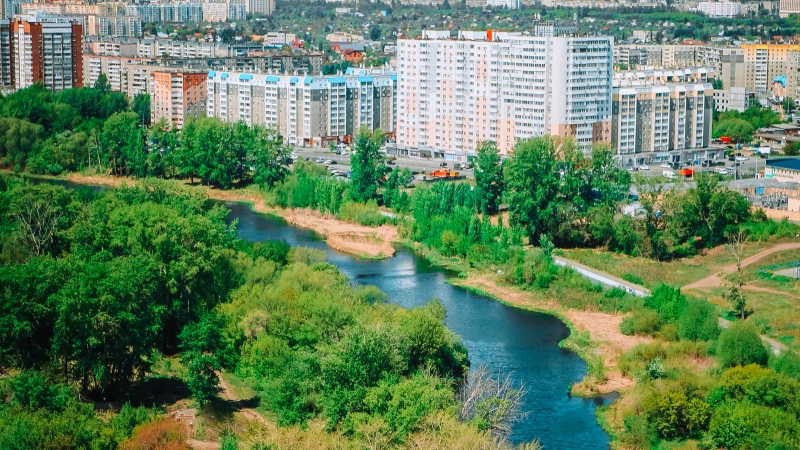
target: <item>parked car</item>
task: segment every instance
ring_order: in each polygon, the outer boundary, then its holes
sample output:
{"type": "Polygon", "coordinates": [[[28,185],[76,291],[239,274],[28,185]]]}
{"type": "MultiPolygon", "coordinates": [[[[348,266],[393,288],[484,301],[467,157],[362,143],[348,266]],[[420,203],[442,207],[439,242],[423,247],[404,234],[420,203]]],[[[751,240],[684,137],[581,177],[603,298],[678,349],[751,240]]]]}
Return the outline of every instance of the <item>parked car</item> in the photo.
{"type": "Polygon", "coordinates": [[[330,160],[329,164],[336,164],[339,163],[335,160],[330,160]]]}
{"type": "Polygon", "coordinates": [[[636,167],[629,167],[628,166],[627,171],[632,172],[638,171],[636,167]]]}
{"type": "Polygon", "coordinates": [[[332,164],[333,161],[331,160],[324,160],[322,163],[326,165],[328,165],[332,164]]]}
{"type": "Polygon", "coordinates": [[[397,164],[395,162],[391,160],[387,160],[386,163],[388,165],[393,165],[397,164]]]}
{"type": "Polygon", "coordinates": [[[663,163],[659,166],[662,168],[668,169],[672,167],[671,166],[670,164],[665,162],[666,163],[663,163]]]}
{"type": "Polygon", "coordinates": [[[449,165],[445,162],[441,162],[443,163],[440,163],[440,167],[446,167],[449,165]]]}
{"type": "Polygon", "coordinates": [[[321,158],[320,158],[315,161],[318,165],[319,164],[325,163],[325,160],[321,158]]]}
{"type": "Polygon", "coordinates": [[[721,174],[722,175],[726,175],[728,174],[728,170],[725,168],[719,168],[718,170],[717,168],[717,173],[721,174]]]}
{"type": "Polygon", "coordinates": [[[737,161],[746,161],[750,159],[747,157],[742,156],[738,156],[734,159],[737,161]]]}
{"type": "Polygon", "coordinates": [[[640,170],[649,170],[649,166],[646,165],[642,165],[637,168],[640,170]]]}

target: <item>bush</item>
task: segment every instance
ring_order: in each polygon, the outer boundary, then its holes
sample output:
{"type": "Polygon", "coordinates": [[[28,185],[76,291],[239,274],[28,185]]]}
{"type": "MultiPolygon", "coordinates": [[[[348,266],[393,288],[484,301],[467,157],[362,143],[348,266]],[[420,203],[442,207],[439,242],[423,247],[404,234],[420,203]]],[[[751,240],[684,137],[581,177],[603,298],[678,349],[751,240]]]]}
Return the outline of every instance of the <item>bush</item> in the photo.
{"type": "Polygon", "coordinates": [[[769,365],[778,373],[795,379],[800,381],[800,356],[792,352],[784,352],[781,356],[771,359],[769,365]]]}
{"type": "Polygon", "coordinates": [[[25,371],[14,377],[10,381],[10,387],[13,392],[13,402],[21,406],[29,408],[44,408],[50,411],[61,411],[74,402],[74,393],[69,387],[58,385],[50,385],[45,377],[38,372],[32,371],[25,371]]]}
{"type": "Polygon", "coordinates": [[[136,433],[131,439],[122,443],[119,448],[121,450],[189,450],[190,448],[184,441],[184,437],[181,431],[179,424],[173,420],[167,419],[150,423],[137,428],[136,433]]]}
{"type": "Polygon", "coordinates": [[[715,340],[719,335],[719,328],[716,308],[711,304],[705,301],[694,299],[689,299],[686,307],[680,316],[677,321],[678,331],[678,335],[682,340],[703,341],[715,340]]]}
{"type": "Polygon", "coordinates": [[[661,322],[658,314],[654,311],[646,309],[638,309],[633,311],[632,315],[625,318],[620,325],[620,331],[626,335],[633,335],[637,334],[642,335],[652,335],[660,329],[661,322]]]}
{"type": "Polygon", "coordinates": [[[720,334],[716,352],[719,362],[723,367],[742,366],[750,364],[766,365],[768,358],[768,354],[755,327],[748,323],[738,321],[731,324],[730,327],[724,330],[720,334]]]}
{"type": "Polygon", "coordinates": [[[349,201],[343,204],[339,210],[338,218],[342,220],[353,222],[363,225],[373,227],[379,226],[386,222],[387,218],[380,211],[375,201],[372,200],[365,204],[349,201]]]}

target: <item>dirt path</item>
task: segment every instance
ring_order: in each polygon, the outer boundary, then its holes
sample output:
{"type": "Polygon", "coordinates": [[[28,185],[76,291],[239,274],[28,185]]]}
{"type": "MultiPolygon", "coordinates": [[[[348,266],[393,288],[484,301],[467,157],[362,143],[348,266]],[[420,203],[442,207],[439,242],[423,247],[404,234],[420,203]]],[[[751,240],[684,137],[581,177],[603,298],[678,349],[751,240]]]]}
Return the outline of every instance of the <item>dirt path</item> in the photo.
{"type": "Polygon", "coordinates": [[[619,325],[624,317],[623,315],[563,308],[559,303],[554,300],[541,301],[531,298],[530,294],[500,285],[494,280],[484,277],[459,279],[456,284],[477,289],[505,302],[526,309],[534,309],[556,311],[568,319],[578,331],[588,331],[592,340],[598,342],[599,346],[598,350],[603,359],[605,365],[608,369],[606,382],[596,386],[597,392],[602,393],[623,390],[633,386],[636,382],[623,376],[615,367],[620,353],[628,350],[641,343],[650,342],[650,338],[639,336],[625,336],[619,330],[619,325]]]}
{"type": "MultiPolygon", "coordinates": [[[[683,289],[689,289],[712,288],[719,287],[723,284],[720,274],[726,275],[732,273],[736,270],[736,264],[726,266],[718,273],[684,286],[683,289]]],[[[785,243],[776,245],[771,248],[744,259],[741,262],[741,267],[745,267],[751,265],[772,254],[787,250],[800,249],[800,243],[785,243]]],[[[762,291],[769,292],[778,293],[778,291],[762,291]]],[[[781,295],[789,295],[784,293],[780,292],[781,295]]]]}
{"type": "Polygon", "coordinates": [[[250,408],[243,407],[240,400],[233,392],[225,382],[220,374],[218,374],[219,379],[220,397],[231,402],[231,405],[235,411],[241,413],[247,420],[255,420],[267,426],[271,430],[275,430],[277,429],[275,425],[268,421],[258,412],[250,408]]]}

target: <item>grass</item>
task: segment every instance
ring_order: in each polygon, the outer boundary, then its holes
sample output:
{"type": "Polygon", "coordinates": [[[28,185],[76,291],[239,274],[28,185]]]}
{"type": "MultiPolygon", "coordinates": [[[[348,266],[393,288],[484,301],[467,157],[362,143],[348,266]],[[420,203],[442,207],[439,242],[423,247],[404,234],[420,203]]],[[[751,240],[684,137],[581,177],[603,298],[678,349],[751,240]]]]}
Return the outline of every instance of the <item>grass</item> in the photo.
{"type": "Polygon", "coordinates": [[[257,394],[250,386],[247,382],[235,374],[230,372],[221,372],[221,377],[232,393],[240,400],[246,400],[254,398],[257,394]]]}
{"type": "MultiPolygon", "coordinates": [[[[735,263],[734,259],[724,247],[718,247],[709,251],[704,255],[670,261],[658,261],[642,257],[634,257],[598,249],[558,249],[559,254],[566,258],[574,260],[592,268],[606,272],[626,280],[636,279],[641,281],[645,287],[652,289],[662,283],[682,286],[700,280],[716,273],[723,267],[735,263]]],[[[746,245],[743,254],[745,258],[775,245],[778,241],[751,242],[746,245]]]]}

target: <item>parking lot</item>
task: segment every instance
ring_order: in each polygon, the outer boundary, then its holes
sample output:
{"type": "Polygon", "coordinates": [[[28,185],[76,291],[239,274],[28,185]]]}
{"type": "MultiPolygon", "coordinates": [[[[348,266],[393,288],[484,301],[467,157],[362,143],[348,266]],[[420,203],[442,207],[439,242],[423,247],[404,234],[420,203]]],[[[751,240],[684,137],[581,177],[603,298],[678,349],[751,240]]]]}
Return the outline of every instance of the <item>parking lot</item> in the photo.
{"type": "Polygon", "coordinates": [[[633,173],[637,173],[643,176],[663,176],[665,171],[672,171],[676,177],[679,176],[679,171],[686,168],[691,168],[697,173],[707,172],[720,173],[720,169],[725,169],[725,175],[732,177],[752,176],[758,171],[763,171],[767,160],[756,156],[743,156],[747,160],[731,161],[728,159],[712,161],[716,163],[713,167],[709,165],[695,164],[668,165],[664,166],[660,165],[653,165],[638,167],[634,170],[628,169],[633,173]]]}
{"type": "MultiPolygon", "coordinates": [[[[473,177],[473,169],[455,169],[453,162],[448,162],[446,167],[441,167],[442,161],[433,161],[421,159],[401,157],[391,161],[387,161],[387,165],[391,167],[406,168],[415,172],[428,172],[445,168],[449,170],[457,170],[461,175],[465,175],[469,178],[473,177]]],[[[350,169],[350,155],[338,155],[332,152],[328,149],[308,148],[295,148],[294,152],[300,157],[304,158],[309,158],[313,161],[319,160],[317,159],[336,161],[335,165],[345,171],[350,169]]]]}

